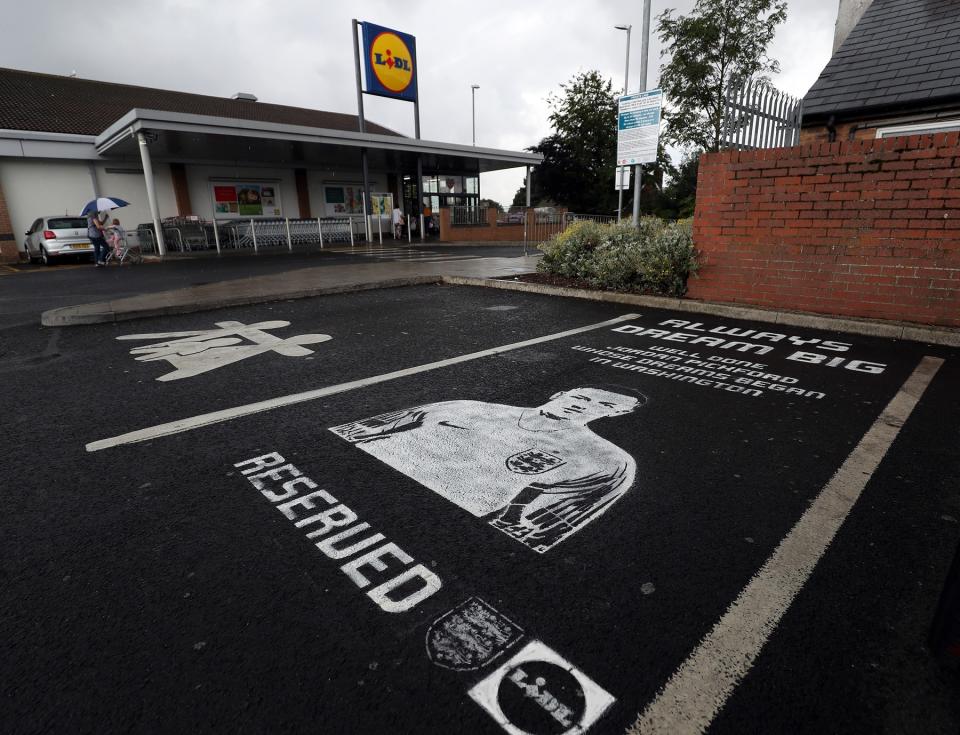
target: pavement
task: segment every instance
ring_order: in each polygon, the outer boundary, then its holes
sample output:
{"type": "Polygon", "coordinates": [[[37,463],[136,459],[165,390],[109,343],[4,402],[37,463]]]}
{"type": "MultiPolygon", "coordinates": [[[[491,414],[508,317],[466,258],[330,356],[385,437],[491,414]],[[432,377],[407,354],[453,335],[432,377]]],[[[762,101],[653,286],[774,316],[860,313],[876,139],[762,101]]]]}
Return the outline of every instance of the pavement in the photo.
{"type": "Polygon", "coordinates": [[[293,270],[271,275],[238,279],[55,309],[42,312],[43,326],[64,326],[126,320],[166,314],[183,313],[240,305],[324,295],[336,293],[436,282],[444,275],[498,278],[510,277],[535,270],[536,257],[489,257],[473,259],[418,260],[323,266],[293,270]]]}
{"type": "Polygon", "coordinates": [[[285,250],[262,252],[256,255],[248,253],[230,253],[219,257],[200,254],[186,258],[171,257],[160,263],[95,268],[91,263],[64,264],[51,267],[25,264],[0,268],[0,329],[38,322],[41,312],[56,308],[137,296],[156,292],[293,271],[323,266],[383,263],[421,263],[480,260],[486,258],[512,258],[523,254],[523,246],[479,244],[453,244],[395,245],[385,243],[383,247],[376,245],[350,246],[289,252],[285,250]]]}
{"type": "Polygon", "coordinates": [[[0,395],[5,427],[4,512],[0,518],[0,687],[5,733],[201,731],[390,733],[956,733],[960,727],[957,674],[939,665],[927,639],[960,534],[960,461],[955,440],[960,413],[960,349],[684,312],[486,288],[428,284],[66,328],[8,327],[0,348],[0,369],[11,389],[0,395]]]}

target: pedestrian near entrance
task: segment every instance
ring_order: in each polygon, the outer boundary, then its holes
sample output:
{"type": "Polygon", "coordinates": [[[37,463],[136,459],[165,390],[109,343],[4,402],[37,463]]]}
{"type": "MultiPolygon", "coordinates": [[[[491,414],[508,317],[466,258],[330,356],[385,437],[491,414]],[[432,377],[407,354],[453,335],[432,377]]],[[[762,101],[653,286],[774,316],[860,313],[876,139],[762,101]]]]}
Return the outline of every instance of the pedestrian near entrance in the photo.
{"type": "Polygon", "coordinates": [[[401,239],[402,235],[402,231],[403,215],[401,209],[395,205],[392,212],[393,235],[395,239],[401,239]]]}
{"type": "Polygon", "coordinates": [[[105,224],[108,217],[106,213],[97,211],[87,215],[88,223],[88,235],[94,248],[95,267],[99,267],[105,265],[108,245],[105,238],[105,224]]]}

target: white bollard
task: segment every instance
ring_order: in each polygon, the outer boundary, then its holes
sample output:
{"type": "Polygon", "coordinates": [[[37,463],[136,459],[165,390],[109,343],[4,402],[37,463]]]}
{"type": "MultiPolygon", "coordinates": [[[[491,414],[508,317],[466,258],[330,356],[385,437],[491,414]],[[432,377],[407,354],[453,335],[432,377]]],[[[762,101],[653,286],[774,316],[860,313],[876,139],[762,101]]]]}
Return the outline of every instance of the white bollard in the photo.
{"type": "Polygon", "coordinates": [[[378,215],[377,217],[378,225],[378,229],[379,243],[382,247],[383,242],[382,231],[382,215],[378,215]]]}
{"type": "Polygon", "coordinates": [[[287,239],[288,243],[288,249],[291,253],[293,249],[292,246],[292,242],[291,235],[290,231],[289,218],[285,218],[286,232],[287,239]]]}
{"type": "Polygon", "coordinates": [[[355,247],[354,246],[353,220],[349,215],[347,218],[349,232],[350,236],[350,240],[351,248],[355,247]]]}
{"type": "Polygon", "coordinates": [[[258,252],[258,248],[256,236],[255,225],[253,218],[250,221],[252,240],[253,238],[253,244],[255,253],[258,252]]]}
{"type": "Polygon", "coordinates": [[[319,217],[317,219],[319,237],[320,239],[320,246],[322,250],[324,248],[324,244],[322,228],[321,221],[319,217]]]}
{"type": "Polygon", "coordinates": [[[219,236],[216,219],[214,218],[212,222],[214,232],[216,248],[218,255],[221,254],[221,248],[219,236]]]}

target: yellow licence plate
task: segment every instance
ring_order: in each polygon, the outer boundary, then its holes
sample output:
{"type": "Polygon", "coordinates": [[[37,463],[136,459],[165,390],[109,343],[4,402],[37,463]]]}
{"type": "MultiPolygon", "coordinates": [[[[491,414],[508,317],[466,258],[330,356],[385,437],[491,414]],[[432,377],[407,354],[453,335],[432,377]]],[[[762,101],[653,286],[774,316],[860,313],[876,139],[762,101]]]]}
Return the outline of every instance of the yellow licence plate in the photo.
{"type": "Polygon", "coordinates": [[[71,244],[68,246],[72,249],[76,249],[83,250],[92,248],[90,243],[78,243],[76,244],[71,244]]]}

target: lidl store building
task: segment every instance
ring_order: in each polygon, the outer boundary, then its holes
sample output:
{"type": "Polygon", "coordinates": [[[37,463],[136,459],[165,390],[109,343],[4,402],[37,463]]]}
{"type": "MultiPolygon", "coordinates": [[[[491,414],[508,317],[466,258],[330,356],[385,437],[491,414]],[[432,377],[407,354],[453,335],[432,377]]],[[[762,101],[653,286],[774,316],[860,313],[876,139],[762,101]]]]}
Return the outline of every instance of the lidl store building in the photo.
{"type": "Polygon", "coordinates": [[[363,213],[361,151],[367,151],[372,212],[397,203],[408,218],[416,219],[419,201],[435,213],[445,207],[477,205],[480,198],[479,173],[509,168],[535,166],[542,157],[526,152],[498,150],[411,138],[368,121],[362,134],[355,115],[263,103],[250,96],[223,98],[0,68],[0,258],[8,262],[22,258],[24,235],[39,217],[77,213],[94,196],[118,196],[131,204],[116,213],[127,230],[153,221],[148,190],[152,187],[160,218],[200,219],[228,225],[232,221],[332,219],[363,213]],[[424,174],[418,191],[416,171],[419,163],[424,174]]]}

